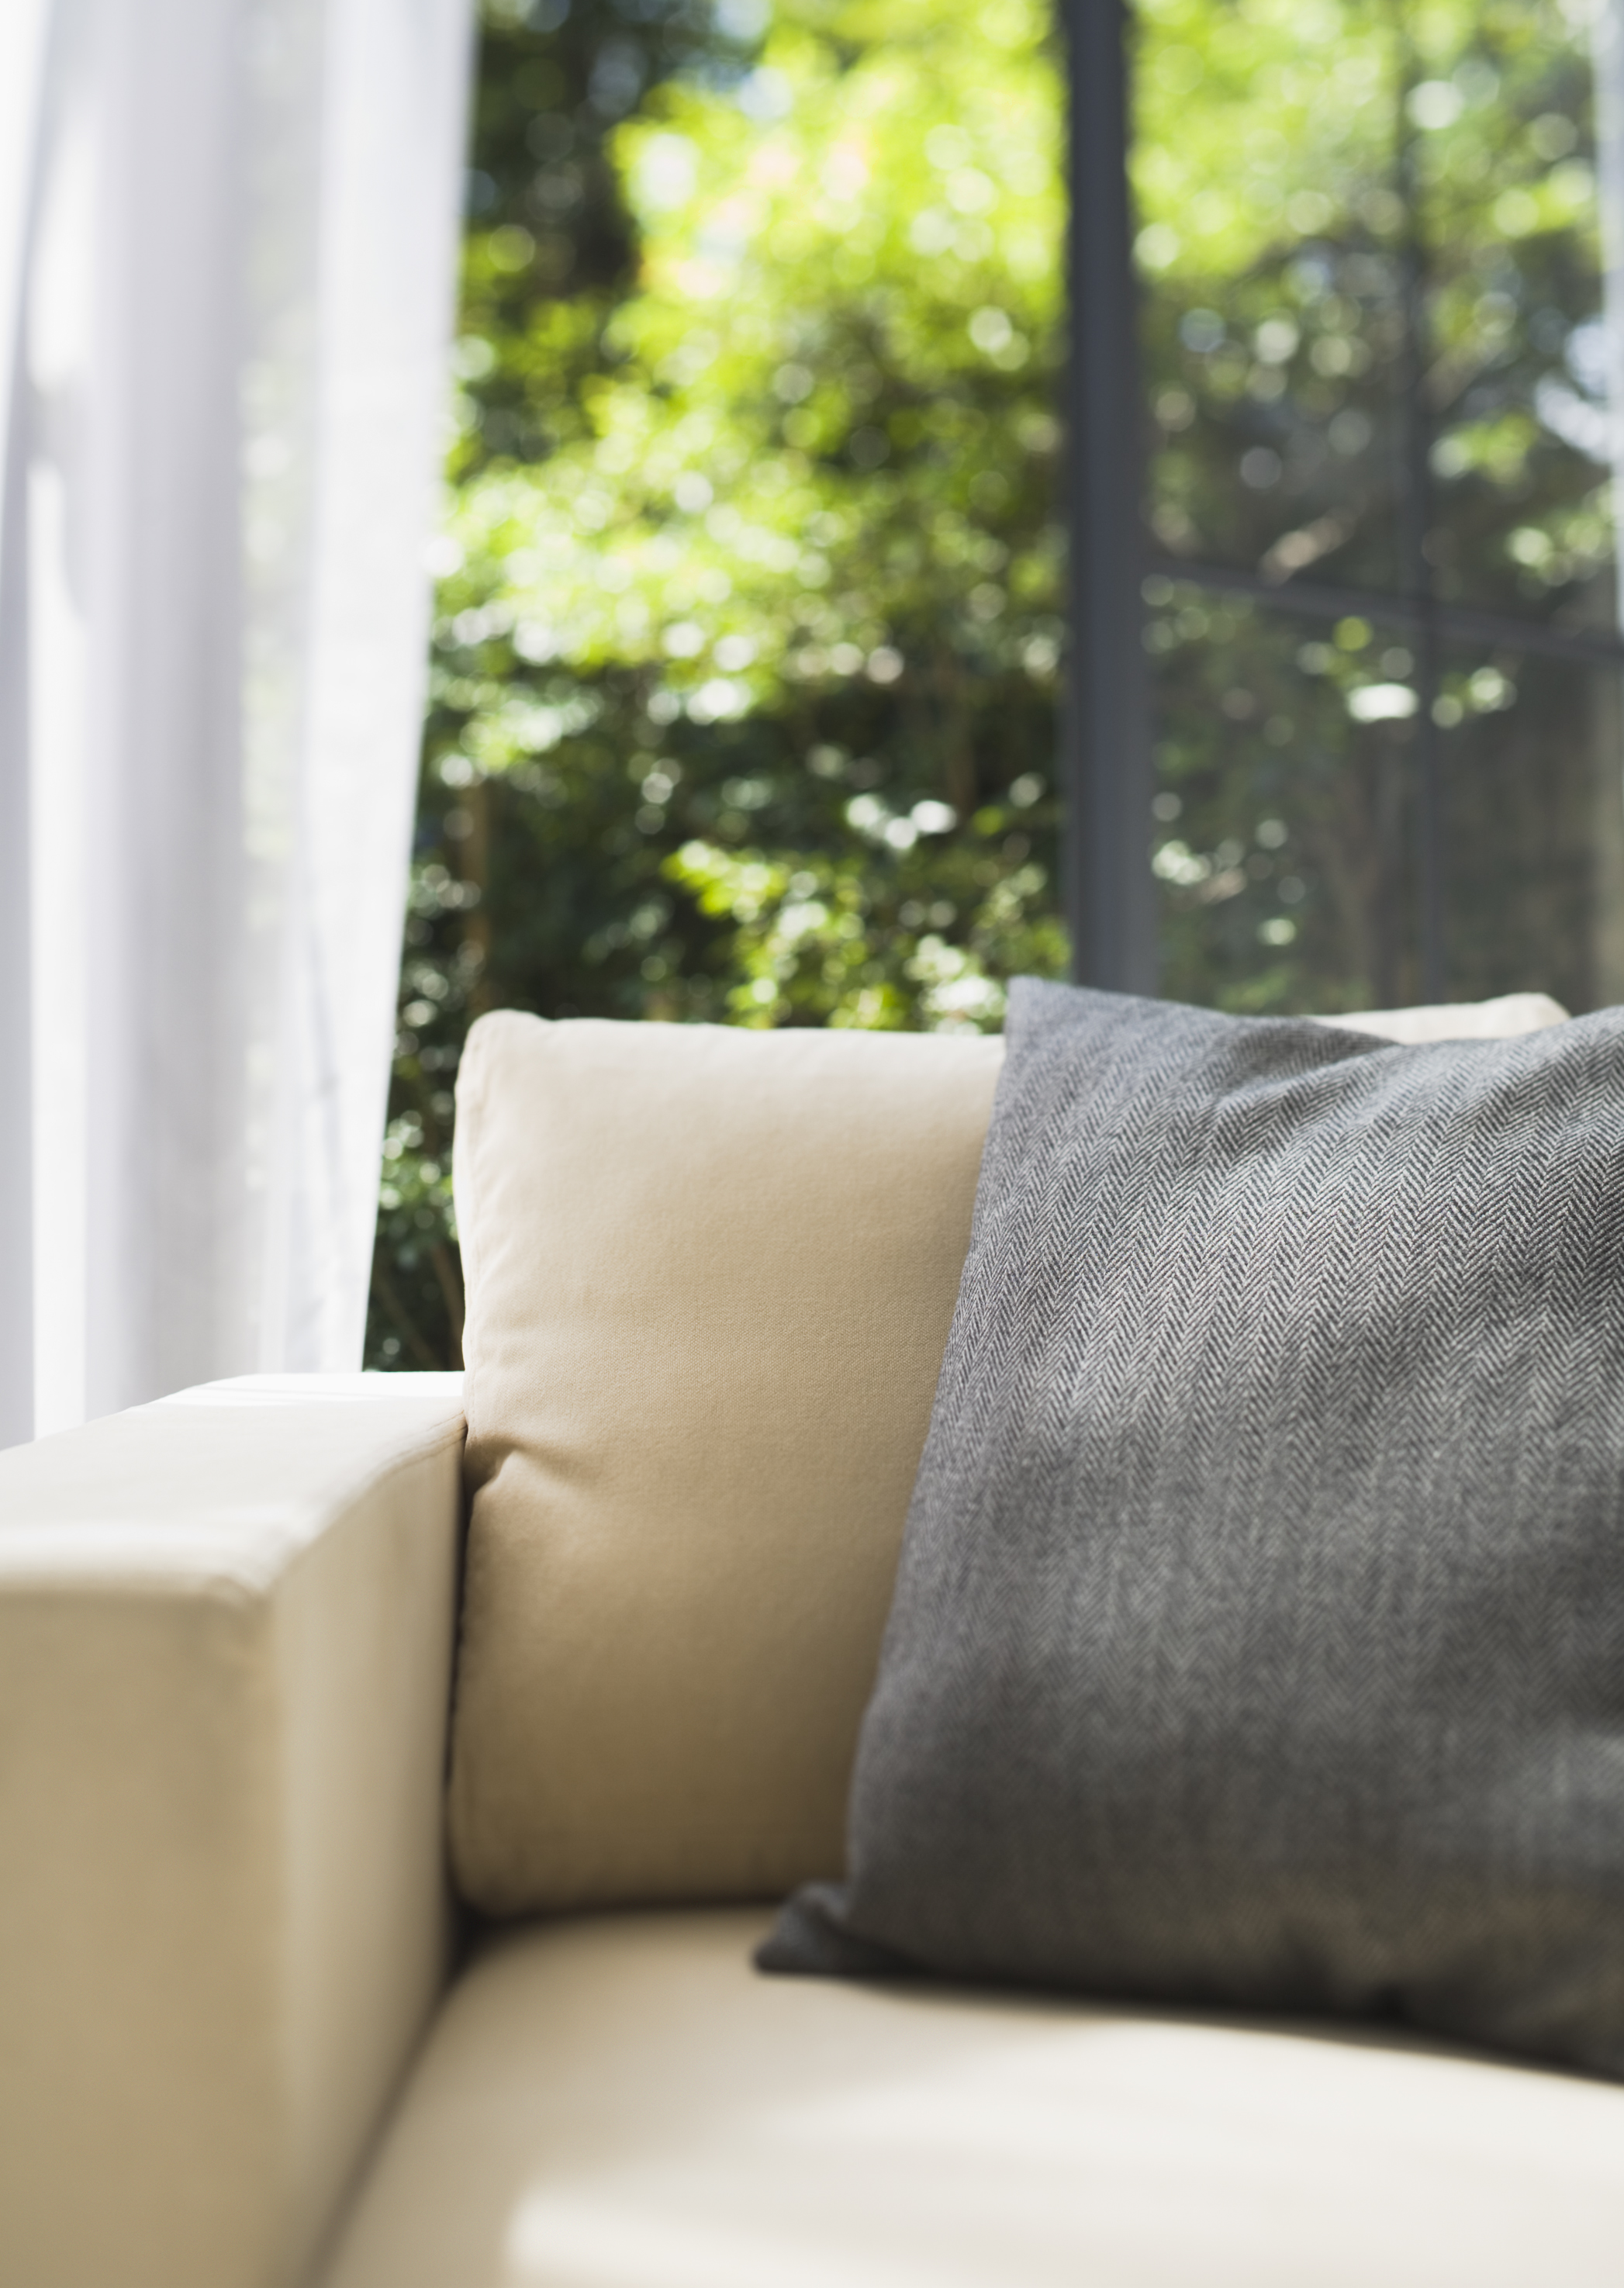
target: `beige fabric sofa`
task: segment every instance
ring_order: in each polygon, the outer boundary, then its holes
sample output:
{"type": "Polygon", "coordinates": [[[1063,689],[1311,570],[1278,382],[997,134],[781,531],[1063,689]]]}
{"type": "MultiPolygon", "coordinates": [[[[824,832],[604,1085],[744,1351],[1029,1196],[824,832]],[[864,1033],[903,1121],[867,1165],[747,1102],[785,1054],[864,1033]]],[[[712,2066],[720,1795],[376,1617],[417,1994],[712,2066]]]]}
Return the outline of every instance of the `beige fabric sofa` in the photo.
{"type": "Polygon", "coordinates": [[[1003,2288],[1026,2283],[1099,2288],[1614,2287],[1624,2276],[1624,2090],[1364,2029],[1109,2007],[1058,1998],[763,1978],[749,1961],[771,1903],[635,1907],[459,1927],[447,1886],[444,1804],[463,1520],[462,1385],[455,1376],[352,1377],[217,1384],[0,1457],[0,2280],[8,2288],[1003,2288]]]}

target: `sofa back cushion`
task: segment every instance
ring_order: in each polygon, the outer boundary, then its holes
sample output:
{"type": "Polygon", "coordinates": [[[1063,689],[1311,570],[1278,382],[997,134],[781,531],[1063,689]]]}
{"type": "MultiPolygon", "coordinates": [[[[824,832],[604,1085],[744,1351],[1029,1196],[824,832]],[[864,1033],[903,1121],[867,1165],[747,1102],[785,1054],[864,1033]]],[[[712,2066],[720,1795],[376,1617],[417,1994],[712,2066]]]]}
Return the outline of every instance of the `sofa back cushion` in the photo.
{"type": "MultiPolygon", "coordinates": [[[[459,1081],[456,1191],[468,1293],[465,1383],[471,1508],[449,1793],[453,1869],[464,1897],[493,1914],[630,1902],[769,1897],[844,1865],[843,1817],[859,1728],[874,1678],[902,1532],[960,1278],[1002,1043],[979,1037],[560,1022],[499,1012],[471,1029],[459,1081]]],[[[1360,1029],[1417,1037],[1530,1029],[1564,1013],[1540,995],[1506,1004],[1364,1016],[1360,1029]]]]}
{"type": "Polygon", "coordinates": [[[977,1173],[1002,1047],[996,1039],[565,1021],[500,1013],[473,1028],[459,1080],[456,1190],[469,1299],[465,1346],[471,1510],[449,1804],[454,1871],[468,1899],[496,1913],[619,1901],[768,1896],[840,1861],[844,1796],[968,1238],[977,1173]]]}

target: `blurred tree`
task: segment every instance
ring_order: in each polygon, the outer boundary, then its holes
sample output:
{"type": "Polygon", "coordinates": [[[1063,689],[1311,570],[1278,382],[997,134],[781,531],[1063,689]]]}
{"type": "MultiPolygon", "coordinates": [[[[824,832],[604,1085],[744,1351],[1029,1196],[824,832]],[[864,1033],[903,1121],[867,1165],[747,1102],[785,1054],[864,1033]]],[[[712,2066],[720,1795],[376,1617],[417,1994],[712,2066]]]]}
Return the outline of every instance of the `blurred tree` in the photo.
{"type": "MultiPolygon", "coordinates": [[[[1050,765],[1062,632],[1055,484],[1063,215],[1061,86],[1049,8],[1035,0],[486,0],[425,764],[368,1353],[373,1364],[454,1359],[461,1312],[449,1202],[450,1092],[465,1025],[483,1007],[754,1024],[996,1027],[1010,973],[1062,971],[1050,765]]],[[[1276,601],[1305,578],[1398,599],[1424,560],[1437,594],[1566,630],[1613,624],[1587,35],[1561,0],[1137,0],[1134,76],[1149,528],[1162,558],[1144,585],[1159,738],[1152,860],[1161,889],[1164,990],[1240,1009],[1335,1008],[1414,995],[1415,716],[1427,687],[1444,747],[1452,988],[1470,994],[1545,983],[1581,1006],[1602,996],[1610,863],[1624,887],[1614,679],[1498,644],[1446,651],[1428,686],[1401,616],[1283,613],[1276,601]]]]}
{"type": "Polygon", "coordinates": [[[1059,91],[1044,9],[1011,0],[963,16],[923,0],[782,0],[771,18],[734,0],[706,22],[660,0],[574,0],[574,6],[487,14],[471,190],[452,475],[368,1357],[375,1363],[424,1363],[454,1355],[457,1307],[448,1186],[451,1083],[465,1024],[482,1007],[761,1024],[996,1027],[1010,973],[1065,967],[1052,886],[1056,808],[1049,781],[1060,638],[1053,396],[1060,267],[1059,91]]]}
{"type": "Polygon", "coordinates": [[[1462,997],[1540,984],[1581,1008],[1624,993],[1617,940],[1624,860],[1615,671],[1542,656],[1509,639],[1446,643],[1423,676],[1424,631],[1346,602],[1315,621],[1271,606],[1303,580],[1472,608],[1579,637],[1616,626],[1588,10],[1557,0],[1138,0],[1136,156],[1153,534],[1165,560],[1145,584],[1160,729],[1156,870],[1162,887],[1163,989],[1239,1008],[1345,1006],[1419,996],[1416,761],[1430,697],[1440,797],[1446,990],[1462,997]],[[1249,575],[1251,599],[1176,576],[1181,562],[1249,575]]]}

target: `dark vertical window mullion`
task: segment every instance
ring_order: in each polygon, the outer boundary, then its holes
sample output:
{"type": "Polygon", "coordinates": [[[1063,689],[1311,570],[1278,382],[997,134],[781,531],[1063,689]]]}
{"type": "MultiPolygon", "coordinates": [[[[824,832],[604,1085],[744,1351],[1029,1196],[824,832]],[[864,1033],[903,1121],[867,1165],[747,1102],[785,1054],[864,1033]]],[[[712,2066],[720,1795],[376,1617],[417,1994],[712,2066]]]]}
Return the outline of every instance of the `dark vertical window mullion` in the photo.
{"type": "Polygon", "coordinates": [[[1427,263],[1420,152],[1408,100],[1419,74],[1399,12],[1396,163],[1406,224],[1401,254],[1404,344],[1400,371],[1402,398],[1399,475],[1399,524],[1404,590],[1414,610],[1416,715],[1414,756],[1421,988],[1422,1000],[1441,1002],[1446,991],[1444,928],[1444,836],[1436,703],[1438,694],[1439,651],[1436,582],[1430,554],[1431,427],[1426,397],[1428,355],[1427,263]]]}
{"type": "Polygon", "coordinates": [[[1070,631],[1066,696],[1062,722],[1061,783],[1066,807],[1066,905],[1077,977],[1098,987],[1144,993],[1153,992],[1157,969],[1155,907],[1148,859],[1152,767],[1148,683],[1142,638],[1143,460],[1129,188],[1128,18],[1123,0],[1063,0],[1069,70],[1069,361],[1066,387],[1070,631]]]}

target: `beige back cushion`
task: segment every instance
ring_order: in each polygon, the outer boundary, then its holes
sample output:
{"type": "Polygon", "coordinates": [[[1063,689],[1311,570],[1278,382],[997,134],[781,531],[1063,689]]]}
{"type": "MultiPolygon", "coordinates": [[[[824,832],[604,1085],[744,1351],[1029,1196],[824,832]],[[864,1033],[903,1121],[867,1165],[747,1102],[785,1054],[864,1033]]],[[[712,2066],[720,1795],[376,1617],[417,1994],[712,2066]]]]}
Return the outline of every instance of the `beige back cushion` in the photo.
{"type": "Polygon", "coordinates": [[[1492,1039],[1518,1037],[1566,1021],[1568,1012],[1545,993],[1520,992],[1474,1004],[1437,1005],[1388,1011],[1368,1011],[1321,1018],[1318,1021],[1337,1028],[1362,1031],[1401,1043],[1416,1044],[1459,1038],[1492,1039]]]}
{"type": "Polygon", "coordinates": [[[1002,1053],[995,1039],[564,1021],[502,1013],[473,1029],[459,1082],[456,1190],[470,1299],[465,1342],[472,1506],[451,1784],[453,1865],[466,1896],[496,1912],[610,1901],[767,1896],[841,1862],[844,1791],[965,1251],[978,1161],[1002,1053]]]}
{"type": "MultiPolygon", "coordinates": [[[[621,1902],[765,1897],[842,1866],[844,1807],[857,1730],[872,1682],[902,1528],[959,1281],[1002,1043],[977,1037],[564,1022],[501,1012],[472,1029],[459,1079],[456,1190],[468,1292],[466,1395],[471,1509],[449,1793],[453,1869],[464,1896],[494,1914],[621,1902]]],[[[1474,1030],[1461,1011],[1439,1011],[1423,1033],[1474,1030]]],[[[1526,996],[1525,1024],[1559,1020],[1557,1005],[1526,996]]],[[[1415,1037],[1413,1013],[1361,1022],[1415,1037]]]]}

